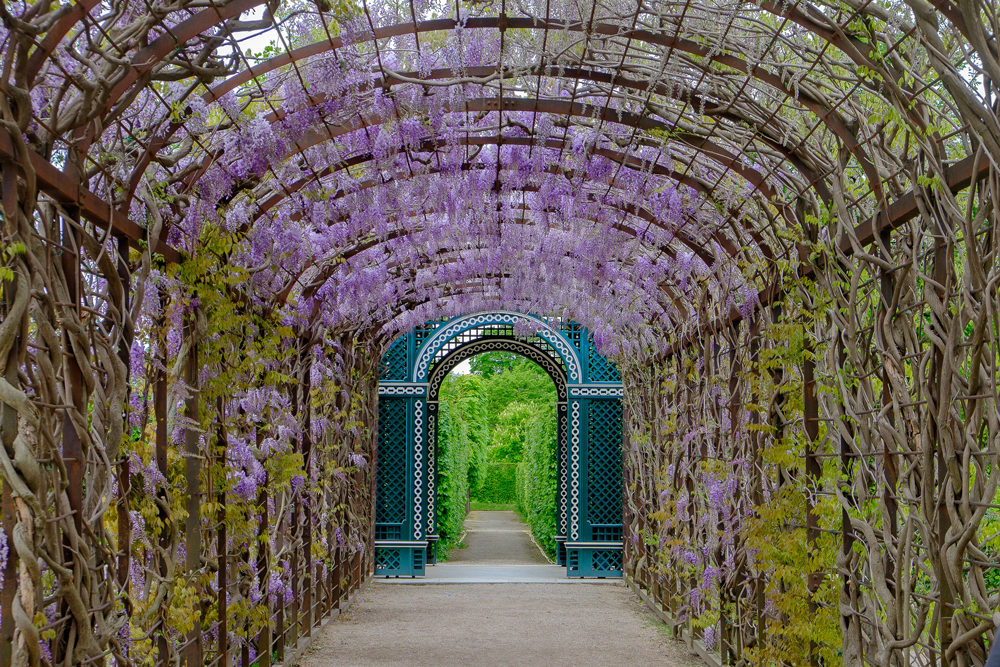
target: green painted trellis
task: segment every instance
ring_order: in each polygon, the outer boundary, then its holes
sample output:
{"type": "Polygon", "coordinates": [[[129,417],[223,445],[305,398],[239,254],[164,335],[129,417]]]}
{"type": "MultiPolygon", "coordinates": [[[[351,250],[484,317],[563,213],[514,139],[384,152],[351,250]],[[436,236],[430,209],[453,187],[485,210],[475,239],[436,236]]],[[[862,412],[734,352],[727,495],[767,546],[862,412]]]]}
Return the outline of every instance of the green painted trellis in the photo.
{"type": "Polygon", "coordinates": [[[616,367],[597,352],[587,329],[576,323],[546,320],[530,315],[499,310],[428,323],[397,339],[383,356],[379,388],[379,425],[375,538],[377,574],[387,576],[421,576],[434,557],[436,540],[436,466],[438,392],[444,377],[462,361],[485,351],[509,351],[531,359],[549,374],[557,388],[558,561],[571,577],[621,577],[622,567],[622,494],[621,483],[622,385],[616,367]]]}

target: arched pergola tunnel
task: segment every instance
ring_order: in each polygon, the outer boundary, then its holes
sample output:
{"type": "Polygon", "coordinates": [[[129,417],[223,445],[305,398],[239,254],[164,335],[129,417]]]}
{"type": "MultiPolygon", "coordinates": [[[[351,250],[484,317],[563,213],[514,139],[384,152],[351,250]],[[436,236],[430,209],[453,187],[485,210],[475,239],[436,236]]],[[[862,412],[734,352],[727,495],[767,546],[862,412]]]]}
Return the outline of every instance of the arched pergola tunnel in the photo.
{"type": "Polygon", "coordinates": [[[991,2],[537,2],[441,3],[297,2],[51,3],[4,4],[0,149],[3,231],[0,414],[3,516],[0,658],[1,664],[283,664],[373,571],[379,362],[395,338],[442,318],[504,310],[580,322],[621,371],[623,386],[624,562],[627,579],[662,614],[725,664],[982,665],[996,631],[997,607],[997,246],[997,9],[991,2]]]}

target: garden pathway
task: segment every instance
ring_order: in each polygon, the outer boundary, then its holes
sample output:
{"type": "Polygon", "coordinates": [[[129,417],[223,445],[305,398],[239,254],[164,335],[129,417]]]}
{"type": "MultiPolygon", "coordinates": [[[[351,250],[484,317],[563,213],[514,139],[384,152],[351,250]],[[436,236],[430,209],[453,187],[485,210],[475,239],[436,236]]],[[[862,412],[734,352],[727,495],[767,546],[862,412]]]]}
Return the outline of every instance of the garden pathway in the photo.
{"type": "Polygon", "coordinates": [[[359,596],[349,611],[328,625],[300,661],[301,667],[467,667],[481,665],[492,667],[603,667],[626,665],[677,667],[703,667],[704,663],[688,653],[683,643],[674,641],[631,590],[612,580],[566,580],[565,569],[547,565],[513,513],[475,512],[466,520],[468,549],[453,550],[451,561],[429,568],[427,579],[374,579],[366,591],[359,596]],[[518,581],[526,583],[467,583],[466,573],[474,571],[489,581],[518,581]]]}

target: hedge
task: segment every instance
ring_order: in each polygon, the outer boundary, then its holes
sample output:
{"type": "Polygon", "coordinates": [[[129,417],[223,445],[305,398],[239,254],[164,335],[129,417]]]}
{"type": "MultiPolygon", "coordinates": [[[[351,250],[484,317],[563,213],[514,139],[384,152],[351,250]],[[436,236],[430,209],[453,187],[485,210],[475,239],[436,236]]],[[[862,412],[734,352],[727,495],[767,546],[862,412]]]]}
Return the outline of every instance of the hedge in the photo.
{"type": "Polygon", "coordinates": [[[440,540],[438,545],[439,553],[443,555],[456,543],[461,534],[465,515],[465,510],[469,489],[469,471],[472,446],[469,439],[468,426],[460,419],[456,417],[456,411],[449,401],[440,401],[438,413],[438,428],[437,527],[440,540]]]}
{"type": "Polygon", "coordinates": [[[482,485],[473,492],[472,498],[478,502],[511,504],[515,503],[516,496],[515,487],[516,469],[518,464],[514,463],[491,462],[487,464],[485,476],[482,485]]]}
{"type": "Polygon", "coordinates": [[[557,482],[556,455],[557,434],[554,416],[547,416],[532,420],[526,435],[521,462],[517,464],[516,477],[516,502],[518,511],[530,527],[534,537],[550,557],[556,557],[556,527],[557,515],[556,504],[557,482]]]}

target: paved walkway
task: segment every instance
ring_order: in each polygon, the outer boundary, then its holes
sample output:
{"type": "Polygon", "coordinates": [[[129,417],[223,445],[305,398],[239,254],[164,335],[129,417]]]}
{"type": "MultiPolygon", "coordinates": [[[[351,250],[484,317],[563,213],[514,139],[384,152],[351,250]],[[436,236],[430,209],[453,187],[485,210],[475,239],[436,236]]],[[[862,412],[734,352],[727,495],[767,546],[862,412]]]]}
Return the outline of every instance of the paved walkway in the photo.
{"type": "Polygon", "coordinates": [[[703,663],[687,652],[683,643],[675,642],[632,592],[615,580],[567,580],[564,568],[547,565],[513,512],[473,512],[466,521],[468,549],[455,549],[449,562],[429,567],[426,579],[376,579],[347,612],[329,625],[301,660],[301,667],[468,667],[482,665],[490,667],[604,667],[620,665],[654,665],[668,667],[703,667],[703,663]],[[505,583],[478,583],[483,580],[505,583]]]}

